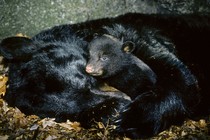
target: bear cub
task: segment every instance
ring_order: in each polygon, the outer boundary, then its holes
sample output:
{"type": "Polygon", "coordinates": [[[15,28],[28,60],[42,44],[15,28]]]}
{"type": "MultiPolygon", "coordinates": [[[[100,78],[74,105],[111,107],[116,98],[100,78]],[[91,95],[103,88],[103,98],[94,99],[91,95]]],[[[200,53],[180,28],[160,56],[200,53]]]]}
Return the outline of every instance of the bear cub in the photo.
{"type": "Polygon", "coordinates": [[[130,41],[123,42],[112,36],[104,34],[100,37],[98,37],[92,40],[89,45],[89,52],[90,58],[86,66],[86,72],[93,76],[103,79],[105,82],[130,96],[132,100],[141,93],[143,93],[149,89],[153,88],[156,83],[156,76],[152,69],[146,64],[142,61],[130,53],[135,49],[135,44],[130,41]]]}

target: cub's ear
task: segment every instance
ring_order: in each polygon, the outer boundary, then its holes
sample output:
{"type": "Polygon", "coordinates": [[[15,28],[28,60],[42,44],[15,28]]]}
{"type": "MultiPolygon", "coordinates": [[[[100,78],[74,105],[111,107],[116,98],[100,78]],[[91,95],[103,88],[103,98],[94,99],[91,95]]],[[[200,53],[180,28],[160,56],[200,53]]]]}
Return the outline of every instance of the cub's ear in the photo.
{"type": "Polygon", "coordinates": [[[29,58],[36,50],[36,47],[32,40],[28,38],[22,37],[8,37],[10,38],[3,39],[0,44],[0,52],[3,57],[9,60],[16,59],[21,60],[29,58]]]}
{"type": "Polygon", "coordinates": [[[130,41],[125,41],[127,42],[124,42],[122,46],[122,50],[127,53],[129,53],[133,52],[135,48],[135,44],[134,43],[130,41]]]}

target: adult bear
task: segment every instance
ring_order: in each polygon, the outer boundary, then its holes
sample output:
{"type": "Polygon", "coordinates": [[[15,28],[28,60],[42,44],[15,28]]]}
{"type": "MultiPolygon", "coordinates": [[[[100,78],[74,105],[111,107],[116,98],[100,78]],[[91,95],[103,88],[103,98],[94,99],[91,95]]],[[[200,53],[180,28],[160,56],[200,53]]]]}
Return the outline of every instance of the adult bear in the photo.
{"type": "MultiPolygon", "coordinates": [[[[44,117],[56,117],[62,120],[67,119],[81,121],[83,125],[89,124],[92,117],[100,121],[101,116],[105,120],[112,115],[115,107],[120,113],[117,124],[119,132],[135,138],[154,135],[167,128],[172,124],[176,124],[180,122],[185,118],[196,112],[199,97],[197,96],[200,92],[204,99],[209,99],[204,95],[210,91],[207,84],[210,77],[208,72],[209,68],[205,62],[207,59],[207,54],[208,36],[210,35],[209,20],[209,16],[183,15],[148,15],[131,13],[114,18],[107,18],[89,21],[81,23],[68,25],[60,25],[44,31],[34,36],[31,40],[27,39],[8,38],[1,42],[1,54],[10,62],[9,83],[10,85],[6,95],[6,99],[11,105],[21,107],[23,112],[37,114],[44,117]],[[96,34],[102,35],[108,34],[122,41],[132,41],[136,46],[132,53],[142,60],[148,66],[152,69],[157,76],[157,81],[163,81],[162,85],[167,84],[161,87],[162,91],[173,89],[173,94],[166,94],[169,92],[160,92],[154,91],[141,97],[142,92],[130,102],[122,97],[115,97],[111,94],[107,94],[99,90],[95,91],[95,85],[97,80],[85,74],[85,68],[87,55],[81,55],[86,47],[79,48],[93,39],[96,34]],[[146,112],[140,112],[146,107],[148,117],[144,124],[145,117],[141,117],[146,112]],[[72,85],[72,82],[76,79],[84,79],[82,86],[79,81],[72,85]],[[80,66],[73,63],[82,60],[83,60],[80,66]],[[172,108],[173,104],[178,104],[180,108],[172,108]],[[108,107],[102,111],[101,108],[104,104],[108,107]],[[80,57],[73,57],[76,51],[80,57]],[[171,72],[175,73],[175,76],[169,74],[171,72]],[[156,111],[158,116],[156,116],[154,110],[156,111]],[[77,108],[70,107],[75,105],[77,108]],[[149,113],[154,114],[150,117],[149,113]],[[76,68],[72,75],[74,67],[76,68]],[[94,111],[95,115],[90,112],[94,111]],[[162,108],[158,108],[161,104],[162,108]],[[114,105],[111,104],[114,100],[114,105]],[[72,47],[75,49],[68,49],[72,47]],[[64,53],[66,55],[59,55],[64,53]]],[[[205,101],[201,100],[202,104],[205,101]]]]}
{"type": "MultiPolygon", "coordinates": [[[[139,95],[122,115],[118,122],[119,126],[119,130],[132,136],[137,136],[141,134],[148,135],[155,134],[167,128],[171,125],[180,123],[187,117],[191,117],[195,115],[209,113],[209,96],[210,89],[208,85],[210,74],[209,76],[210,66],[206,62],[208,54],[208,37],[210,34],[210,16],[186,15],[153,15],[131,14],[127,14],[116,18],[97,20],[75,25],[84,29],[76,34],[81,35],[88,41],[92,41],[95,38],[107,35],[117,39],[123,44],[128,41],[130,41],[134,43],[136,47],[131,52],[140,59],[153,70],[157,77],[157,82],[155,88],[153,86],[146,92],[138,93],[139,95]]],[[[129,88],[131,87],[126,88],[126,82],[122,84],[120,78],[117,85],[110,81],[113,79],[112,74],[111,78],[107,78],[107,81],[117,88],[125,92],[132,97],[134,92],[129,88]]],[[[100,52],[100,46],[107,45],[105,40],[97,43],[100,52]]],[[[103,56],[102,52],[100,55],[96,56],[97,54],[91,57],[100,59],[99,56],[103,56]]],[[[114,60],[110,60],[109,65],[114,66],[114,60]]],[[[118,65],[112,68],[114,72],[115,69],[118,65]]],[[[133,85],[127,82],[127,86],[133,85]]],[[[106,73],[112,72],[112,69],[106,73]]],[[[124,74],[120,77],[126,77],[124,74]]],[[[110,46],[114,45],[109,42],[110,46]]],[[[93,63],[97,64],[95,60],[93,63]]]]}
{"type": "Polygon", "coordinates": [[[117,112],[124,108],[131,101],[122,93],[117,91],[115,92],[104,92],[98,89],[98,84],[100,84],[96,79],[88,75],[85,71],[86,59],[88,58],[87,53],[87,42],[86,42],[72,34],[68,34],[65,30],[60,30],[65,37],[63,38],[53,36],[53,34],[46,34],[43,36],[36,36],[36,38],[31,39],[23,37],[10,37],[1,41],[0,48],[1,53],[4,57],[4,63],[8,64],[9,68],[9,72],[8,74],[9,80],[8,82],[9,86],[4,97],[10,106],[17,107],[23,112],[28,115],[33,114],[40,116],[42,118],[47,117],[56,118],[56,121],[60,122],[69,119],[72,121],[77,121],[81,122],[81,125],[85,127],[90,127],[94,121],[101,121],[106,123],[107,119],[113,119],[117,112]],[[44,38],[48,36],[53,37],[48,40],[41,40],[44,38]]]}
{"type": "Polygon", "coordinates": [[[109,35],[106,34],[91,40],[89,47],[90,58],[87,64],[86,69],[87,73],[100,79],[130,96],[133,101],[128,107],[126,111],[124,111],[117,122],[118,130],[127,134],[132,133],[132,135],[157,133],[173,124],[177,124],[183,121],[186,117],[192,116],[199,102],[199,90],[197,80],[193,74],[189,70],[175,55],[167,50],[169,48],[161,48],[161,46],[148,46],[145,53],[149,55],[147,63],[139,59],[131,53],[136,47],[133,42],[120,40],[109,35]],[[157,51],[161,50],[161,52],[157,51]],[[155,48],[148,48],[153,47],[155,48]]]}

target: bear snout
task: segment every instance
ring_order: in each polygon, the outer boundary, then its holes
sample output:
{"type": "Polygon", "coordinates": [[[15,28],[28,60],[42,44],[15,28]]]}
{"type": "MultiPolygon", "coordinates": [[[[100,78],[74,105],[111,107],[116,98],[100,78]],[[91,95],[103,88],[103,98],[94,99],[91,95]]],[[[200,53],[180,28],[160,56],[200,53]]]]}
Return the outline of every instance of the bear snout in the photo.
{"type": "Polygon", "coordinates": [[[85,71],[86,69],[87,74],[88,72],[89,74],[94,72],[94,69],[92,65],[87,65],[85,71]]]}

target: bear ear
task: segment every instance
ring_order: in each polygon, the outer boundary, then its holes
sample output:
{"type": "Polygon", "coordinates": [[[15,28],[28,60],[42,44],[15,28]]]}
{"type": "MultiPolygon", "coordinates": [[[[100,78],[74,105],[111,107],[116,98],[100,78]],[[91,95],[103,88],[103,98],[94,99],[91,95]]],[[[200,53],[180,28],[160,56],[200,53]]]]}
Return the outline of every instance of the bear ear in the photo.
{"type": "Polygon", "coordinates": [[[34,45],[32,40],[28,38],[24,37],[8,37],[10,38],[3,39],[0,44],[0,52],[3,57],[9,60],[16,59],[24,59],[30,55],[35,51],[35,45],[34,45]]]}
{"type": "Polygon", "coordinates": [[[130,41],[125,41],[127,42],[124,42],[122,46],[122,50],[127,53],[129,53],[133,52],[135,48],[135,44],[134,43],[130,41]]]}

